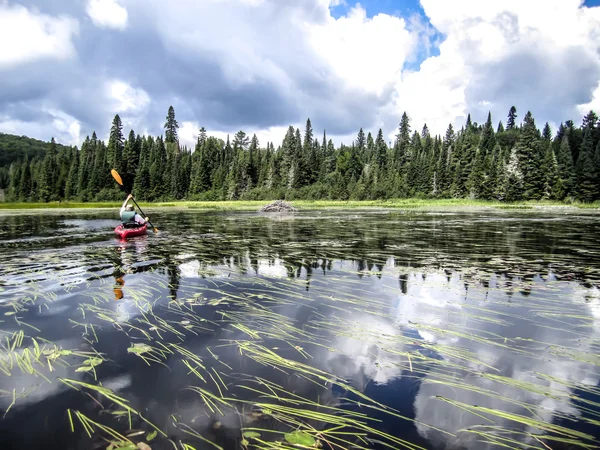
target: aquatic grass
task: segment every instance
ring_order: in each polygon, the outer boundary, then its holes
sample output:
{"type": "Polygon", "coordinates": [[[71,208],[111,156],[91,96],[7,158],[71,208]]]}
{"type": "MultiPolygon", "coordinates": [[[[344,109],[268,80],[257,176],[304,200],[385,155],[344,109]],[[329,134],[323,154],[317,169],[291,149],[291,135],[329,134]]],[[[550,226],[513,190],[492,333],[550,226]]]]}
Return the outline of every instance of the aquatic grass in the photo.
{"type": "Polygon", "coordinates": [[[143,360],[149,367],[152,362],[169,367],[162,361],[167,358],[167,353],[172,353],[167,350],[162,350],[158,348],[145,343],[141,343],[137,342],[127,348],[127,352],[136,356],[143,360]]]}
{"type": "Polygon", "coordinates": [[[273,368],[279,370],[287,369],[294,371],[295,374],[319,385],[324,386],[328,384],[336,384],[359,397],[376,404],[385,409],[390,408],[373,400],[348,384],[338,379],[333,375],[312,366],[283,357],[271,350],[255,342],[247,341],[235,341],[242,355],[244,354],[259,363],[273,368]]]}
{"type": "Polygon", "coordinates": [[[576,438],[588,440],[594,442],[595,438],[589,434],[565,427],[543,421],[537,420],[518,414],[495,409],[489,408],[483,406],[467,404],[456,400],[452,400],[441,396],[434,397],[441,401],[445,402],[493,423],[492,417],[504,419],[525,425],[529,427],[571,438],[576,438]]]}
{"type": "MultiPolygon", "coordinates": [[[[368,416],[360,413],[345,411],[340,415],[339,411],[333,413],[317,411],[303,407],[287,406],[275,403],[253,402],[254,406],[268,412],[269,416],[278,421],[291,427],[308,433],[325,437],[327,441],[341,448],[346,448],[335,441],[339,441],[346,445],[354,445],[341,437],[350,433],[354,436],[359,436],[363,432],[362,437],[370,434],[387,439],[392,443],[408,449],[421,449],[423,448],[402,439],[377,430],[366,423],[368,416]],[[306,421],[313,421],[334,428],[326,432],[320,431],[308,425],[306,421]],[[348,428],[349,432],[337,432],[343,428],[348,428]]],[[[327,411],[332,409],[322,405],[315,405],[327,411]]],[[[391,444],[386,445],[392,448],[391,444]]]]}
{"type": "MultiPolygon", "coordinates": [[[[210,440],[204,437],[188,425],[183,423],[177,423],[176,428],[182,431],[220,450],[224,449],[210,440]]],[[[196,449],[190,445],[186,444],[180,442],[183,449],[185,450],[189,449],[194,450],[196,449]]]]}
{"type": "Polygon", "coordinates": [[[96,429],[105,433],[114,439],[110,441],[103,437],[104,440],[109,443],[109,449],[116,445],[120,448],[128,445],[132,445],[136,448],[134,442],[119,433],[113,429],[97,422],[89,418],[79,411],[68,409],[67,412],[72,432],[75,431],[73,416],[74,414],[79,421],[89,438],[97,434],[96,429]]]}
{"type": "Polygon", "coordinates": [[[103,397],[122,408],[128,417],[130,430],[132,427],[132,422],[131,415],[139,416],[138,417],[149,425],[160,434],[166,437],[167,435],[161,430],[135,410],[128,405],[129,401],[126,399],[117,395],[111,390],[102,386],[95,385],[72,379],[62,378],[57,379],[72,389],[80,391],[85,389],[103,397]]]}
{"type": "Polygon", "coordinates": [[[22,348],[25,338],[24,330],[20,330],[13,333],[11,337],[5,336],[5,340],[0,348],[0,370],[5,376],[12,376],[13,369],[17,368],[24,374],[39,376],[49,383],[51,382],[42,371],[47,368],[50,373],[54,371],[53,364],[60,364],[67,368],[70,365],[62,358],[68,356],[77,357],[90,359],[94,357],[97,365],[103,361],[102,356],[94,352],[85,352],[66,349],[63,349],[53,344],[45,343],[40,346],[35,338],[28,338],[30,342],[28,347],[22,348]]]}
{"type": "MultiPolygon", "coordinates": [[[[219,407],[218,404],[232,408],[233,408],[233,404],[228,402],[227,400],[222,397],[222,393],[220,392],[221,396],[218,396],[210,392],[209,390],[201,388],[197,386],[192,386],[185,388],[199,394],[212,413],[219,412],[222,416],[226,416],[219,407]]],[[[218,385],[215,381],[215,384],[218,388],[218,385]]]]}

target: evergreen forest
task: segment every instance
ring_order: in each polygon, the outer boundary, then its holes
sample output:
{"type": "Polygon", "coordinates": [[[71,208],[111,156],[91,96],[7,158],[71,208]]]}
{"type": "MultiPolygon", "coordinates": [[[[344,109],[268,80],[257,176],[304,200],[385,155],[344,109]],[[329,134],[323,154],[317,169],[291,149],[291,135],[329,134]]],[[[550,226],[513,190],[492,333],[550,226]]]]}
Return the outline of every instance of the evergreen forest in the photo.
{"type": "Polygon", "coordinates": [[[5,200],[26,202],[123,200],[124,194],[109,172],[114,167],[122,176],[126,189],[132,189],[135,198],[146,201],[193,200],[347,199],[360,200],[416,197],[421,198],[466,198],[510,201],[542,199],[590,202],[600,199],[600,123],[595,112],[590,111],[578,126],[571,120],[564,121],[554,133],[547,122],[540,130],[529,111],[518,121],[517,108],[511,107],[506,120],[494,125],[490,113],[484,125],[472,121],[470,115],[459,131],[449,125],[444,136],[432,135],[425,124],[419,129],[411,122],[406,112],[402,115],[394,142],[386,143],[381,128],[375,134],[359,129],[353,143],[336,147],[326,132],[316,134],[309,118],[303,131],[290,125],[282,143],[260,143],[256,136],[240,131],[224,140],[211,136],[201,127],[194,149],[179,144],[177,120],[172,106],[168,109],[163,134],[159,136],[141,136],[132,130],[125,134],[119,115],[115,115],[107,142],[98,139],[96,133],[86,137],[80,148],[58,145],[53,137],[49,143],[0,133],[0,189],[4,190],[5,200]]]}

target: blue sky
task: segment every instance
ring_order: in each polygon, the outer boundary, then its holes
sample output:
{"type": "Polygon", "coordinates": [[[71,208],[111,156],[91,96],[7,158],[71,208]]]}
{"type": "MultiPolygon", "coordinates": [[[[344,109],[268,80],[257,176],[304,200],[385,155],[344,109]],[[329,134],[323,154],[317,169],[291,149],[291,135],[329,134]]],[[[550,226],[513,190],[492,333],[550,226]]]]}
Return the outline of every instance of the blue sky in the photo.
{"type": "MultiPolygon", "coordinates": [[[[366,10],[368,17],[372,17],[377,14],[381,13],[393,15],[408,16],[414,13],[424,13],[418,0],[364,0],[358,3],[366,10]]],[[[350,0],[347,0],[346,2],[331,8],[332,16],[337,18],[347,13],[347,11],[357,3],[350,0]]]]}

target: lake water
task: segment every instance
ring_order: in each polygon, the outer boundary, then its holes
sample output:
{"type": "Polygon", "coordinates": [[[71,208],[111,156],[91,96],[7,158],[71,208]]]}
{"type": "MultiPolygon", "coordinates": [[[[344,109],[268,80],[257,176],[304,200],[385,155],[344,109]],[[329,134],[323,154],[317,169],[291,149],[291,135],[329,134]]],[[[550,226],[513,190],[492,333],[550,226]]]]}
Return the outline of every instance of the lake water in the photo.
{"type": "Polygon", "coordinates": [[[0,414],[0,449],[79,449],[134,448],[141,441],[155,449],[322,448],[498,449],[503,448],[594,448],[600,433],[600,217],[596,211],[355,211],[309,211],[293,214],[225,213],[173,210],[148,211],[160,232],[122,242],[113,235],[117,210],[37,212],[0,212],[0,414]]]}

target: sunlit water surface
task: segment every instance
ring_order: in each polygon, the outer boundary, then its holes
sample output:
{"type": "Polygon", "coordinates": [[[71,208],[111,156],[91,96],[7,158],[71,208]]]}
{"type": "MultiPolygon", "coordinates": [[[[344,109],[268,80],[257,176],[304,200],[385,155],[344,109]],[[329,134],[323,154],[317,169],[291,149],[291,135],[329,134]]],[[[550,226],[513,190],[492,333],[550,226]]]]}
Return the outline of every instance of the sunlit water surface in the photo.
{"type": "Polygon", "coordinates": [[[471,211],[455,212],[381,211],[307,212],[285,215],[164,210],[150,211],[159,233],[120,242],[114,235],[116,210],[20,213],[6,212],[0,214],[0,414],[0,449],[106,449],[146,442],[152,449],[269,448],[424,448],[428,449],[593,448],[600,434],[600,217],[594,212],[471,211]]]}

